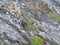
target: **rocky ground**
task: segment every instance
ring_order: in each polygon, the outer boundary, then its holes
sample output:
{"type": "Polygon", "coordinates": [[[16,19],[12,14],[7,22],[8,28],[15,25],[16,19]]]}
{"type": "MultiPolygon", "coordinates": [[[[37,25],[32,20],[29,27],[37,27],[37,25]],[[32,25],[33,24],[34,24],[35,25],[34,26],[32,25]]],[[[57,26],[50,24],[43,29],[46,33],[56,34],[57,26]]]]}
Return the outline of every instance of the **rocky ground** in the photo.
{"type": "Polygon", "coordinates": [[[35,38],[36,36],[42,39],[43,40],[42,44],[36,44],[39,45],[60,45],[60,19],[59,21],[60,17],[60,2],[59,4],[60,0],[56,1],[58,0],[0,0],[0,45],[34,45],[30,43],[33,43],[31,41],[32,39],[30,38],[34,36],[35,38]],[[53,16],[57,16],[53,18],[50,17],[53,16]]]}

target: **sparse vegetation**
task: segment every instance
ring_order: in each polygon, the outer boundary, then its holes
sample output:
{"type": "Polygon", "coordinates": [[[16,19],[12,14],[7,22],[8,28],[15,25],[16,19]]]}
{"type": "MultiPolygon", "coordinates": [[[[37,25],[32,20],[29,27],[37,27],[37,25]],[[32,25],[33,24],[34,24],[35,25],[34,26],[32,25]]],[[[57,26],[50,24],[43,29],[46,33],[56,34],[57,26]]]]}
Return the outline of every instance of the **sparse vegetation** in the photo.
{"type": "Polygon", "coordinates": [[[51,19],[57,22],[60,22],[60,16],[55,15],[51,15],[50,18],[51,19]]]}
{"type": "Polygon", "coordinates": [[[55,2],[51,0],[48,0],[48,2],[45,0],[44,1],[40,0],[1,0],[0,3],[0,45],[47,45],[45,44],[49,45],[47,44],[52,45],[60,45],[60,37],[59,39],[60,36],[60,32],[57,32],[60,30],[60,18],[59,14],[60,14],[59,12],[60,6],[55,2]],[[57,33],[58,33],[59,33],[58,35],[57,33]]]}
{"type": "Polygon", "coordinates": [[[29,18],[27,17],[23,11],[21,11],[21,17],[22,15],[25,19],[26,21],[27,19],[27,25],[24,27],[30,30],[37,30],[37,27],[33,25],[34,22],[29,18]]]}
{"type": "Polygon", "coordinates": [[[32,36],[31,41],[31,45],[43,45],[44,39],[37,36],[32,36]]]}
{"type": "Polygon", "coordinates": [[[23,16],[28,23],[32,24],[33,22],[30,18],[26,16],[23,10],[22,9],[20,15],[23,16]]]}

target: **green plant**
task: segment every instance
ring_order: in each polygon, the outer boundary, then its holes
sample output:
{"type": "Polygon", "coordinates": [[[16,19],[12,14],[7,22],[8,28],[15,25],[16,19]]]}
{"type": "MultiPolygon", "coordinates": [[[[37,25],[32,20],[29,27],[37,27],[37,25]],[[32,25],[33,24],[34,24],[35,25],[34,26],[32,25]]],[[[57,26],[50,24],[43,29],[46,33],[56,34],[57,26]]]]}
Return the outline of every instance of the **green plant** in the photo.
{"type": "Polygon", "coordinates": [[[31,23],[33,22],[30,18],[26,16],[23,10],[21,10],[20,15],[24,17],[26,21],[29,21],[27,22],[31,23]]]}
{"type": "Polygon", "coordinates": [[[33,36],[31,39],[31,45],[42,45],[44,41],[44,39],[37,36],[33,36]]]}
{"type": "Polygon", "coordinates": [[[35,26],[31,24],[27,24],[29,25],[25,26],[31,30],[36,30],[39,29],[35,26]]]}
{"type": "Polygon", "coordinates": [[[24,17],[28,24],[23,28],[27,28],[29,30],[37,30],[38,28],[32,24],[35,23],[28,17],[25,15],[24,10],[23,12],[22,10],[20,15],[24,17]]]}
{"type": "Polygon", "coordinates": [[[49,15],[50,19],[51,19],[57,22],[60,22],[60,16],[55,15],[51,15],[50,17],[49,15]]]}

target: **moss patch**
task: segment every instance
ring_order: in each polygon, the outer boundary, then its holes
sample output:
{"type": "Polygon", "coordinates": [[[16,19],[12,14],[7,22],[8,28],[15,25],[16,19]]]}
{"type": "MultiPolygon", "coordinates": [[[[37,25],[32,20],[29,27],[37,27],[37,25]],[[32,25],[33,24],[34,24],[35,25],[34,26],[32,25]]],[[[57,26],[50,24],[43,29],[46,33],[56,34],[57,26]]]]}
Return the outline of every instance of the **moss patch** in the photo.
{"type": "Polygon", "coordinates": [[[42,45],[44,41],[44,39],[37,36],[33,36],[31,39],[31,45],[42,45]]]}
{"type": "Polygon", "coordinates": [[[57,22],[60,22],[60,16],[55,15],[51,15],[50,17],[49,15],[50,19],[51,19],[57,22]]]}

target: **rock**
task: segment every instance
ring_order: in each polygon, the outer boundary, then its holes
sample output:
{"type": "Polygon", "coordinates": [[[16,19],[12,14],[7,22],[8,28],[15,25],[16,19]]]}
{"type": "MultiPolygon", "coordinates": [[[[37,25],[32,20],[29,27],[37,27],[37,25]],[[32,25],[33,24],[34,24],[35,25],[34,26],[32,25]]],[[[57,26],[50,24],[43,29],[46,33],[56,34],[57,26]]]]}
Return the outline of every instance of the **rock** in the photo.
{"type": "Polygon", "coordinates": [[[58,3],[55,3],[59,1],[47,0],[36,0],[38,1],[34,0],[27,0],[29,1],[25,0],[4,0],[6,1],[3,0],[1,1],[0,2],[0,33],[1,33],[0,37],[1,41],[0,39],[0,45],[22,45],[20,44],[25,45],[29,45],[32,43],[30,42],[31,40],[30,41],[31,36],[36,36],[37,35],[43,37],[46,43],[45,45],[60,45],[60,24],[59,23],[52,20],[48,17],[46,13],[50,13],[45,9],[48,9],[51,13],[51,9],[53,13],[54,11],[57,15],[58,14],[57,11],[59,12],[59,8],[58,10],[59,6],[58,4],[60,4],[60,3],[56,4],[58,3]],[[22,10],[25,12],[24,16],[25,14],[25,19],[24,17],[20,15],[20,11],[22,10]],[[38,8],[39,2],[41,2],[39,7],[38,8]],[[54,10],[51,8],[54,7],[54,10]],[[39,9],[40,6],[41,9],[39,9]],[[43,6],[42,4],[43,1],[43,6]],[[58,5],[57,7],[55,6],[58,5]]]}

